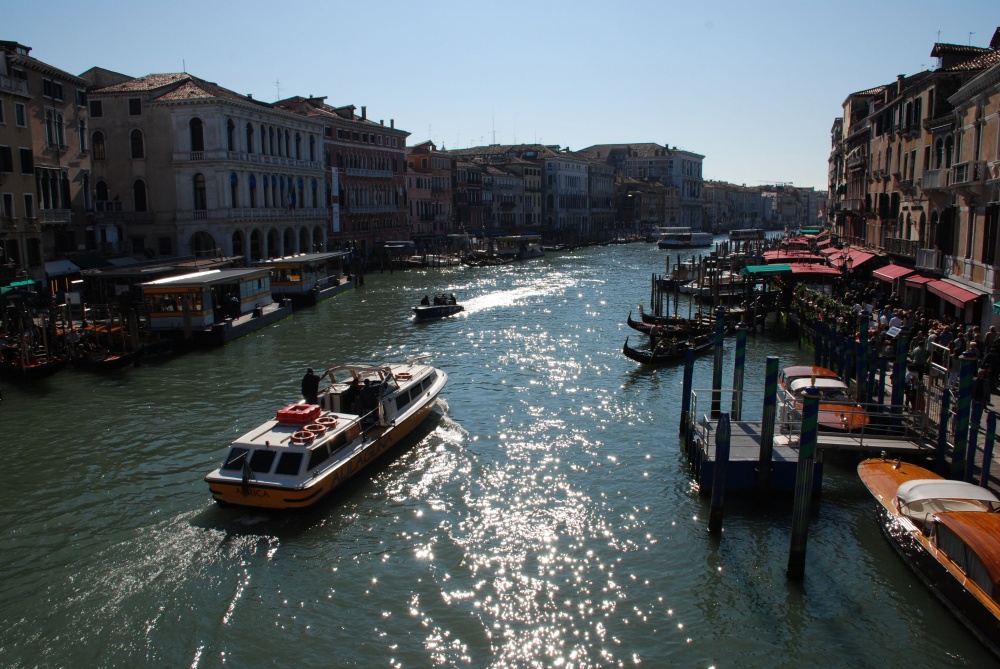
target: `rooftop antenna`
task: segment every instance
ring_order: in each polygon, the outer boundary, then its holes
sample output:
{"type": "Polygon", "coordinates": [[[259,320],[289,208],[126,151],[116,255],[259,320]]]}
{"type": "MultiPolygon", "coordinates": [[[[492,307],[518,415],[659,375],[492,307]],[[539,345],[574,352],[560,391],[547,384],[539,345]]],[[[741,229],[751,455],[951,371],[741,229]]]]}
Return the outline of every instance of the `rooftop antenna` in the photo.
{"type": "Polygon", "coordinates": [[[496,140],[495,119],[495,115],[492,109],[491,111],[492,134],[492,144],[496,145],[496,140]]]}
{"type": "Polygon", "coordinates": [[[976,34],[975,33],[974,31],[971,31],[968,33],[969,37],[969,44],[971,47],[971,41],[972,35],[976,34]]]}
{"type": "Polygon", "coordinates": [[[937,42],[940,42],[940,40],[941,30],[937,31],[937,42]]]}
{"type": "Polygon", "coordinates": [[[276,89],[276,93],[277,97],[276,99],[280,100],[281,98],[281,94],[280,79],[276,79],[275,83],[276,89]]]}
{"type": "Polygon", "coordinates": [[[182,72],[185,73],[186,73],[186,63],[185,59],[182,59],[182,72]]]}

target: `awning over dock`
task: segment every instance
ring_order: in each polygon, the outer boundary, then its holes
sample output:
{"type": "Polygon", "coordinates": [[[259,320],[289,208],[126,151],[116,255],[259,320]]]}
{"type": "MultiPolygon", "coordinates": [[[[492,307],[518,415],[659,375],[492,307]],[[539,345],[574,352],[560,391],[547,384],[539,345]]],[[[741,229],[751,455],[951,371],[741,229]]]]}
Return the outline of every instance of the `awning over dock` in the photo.
{"type": "Polygon", "coordinates": [[[957,283],[947,279],[933,280],[926,284],[927,289],[932,293],[940,297],[946,301],[956,306],[961,307],[985,294],[986,293],[978,293],[957,284],[957,283]]]}
{"type": "Polygon", "coordinates": [[[760,278],[773,275],[791,274],[792,270],[791,264],[770,264],[768,265],[749,265],[742,268],[741,273],[744,276],[748,276],[754,278],[760,278]]]}

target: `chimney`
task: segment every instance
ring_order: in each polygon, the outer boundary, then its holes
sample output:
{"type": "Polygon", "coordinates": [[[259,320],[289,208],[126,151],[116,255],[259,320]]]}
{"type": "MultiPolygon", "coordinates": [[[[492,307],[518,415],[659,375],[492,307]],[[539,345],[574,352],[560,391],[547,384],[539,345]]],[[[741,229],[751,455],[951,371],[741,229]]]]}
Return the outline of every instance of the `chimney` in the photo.
{"type": "Polygon", "coordinates": [[[905,75],[899,74],[897,77],[897,95],[900,95],[902,92],[905,75]]]}
{"type": "Polygon", "coordinates": [[[247,93],[249,94],[246,94],[247,99],[253,99],[251,93],[247,93]]]}
{"type": "Polygon", "coordinates": [[[362,120],[366,120],[366,106],[362,106],[361,109],[361,118],[362,120]]]}
{"type": "Polygon", "coordinates": [[[394,119],[390,119],[390,128],[393,128],[394,130],[394,119]]]}
{"type": "Polygon", "coordinates": [[[380,119],[379,122],[380,125],[383,126],[384,126],[384,119],[380,119]]]}

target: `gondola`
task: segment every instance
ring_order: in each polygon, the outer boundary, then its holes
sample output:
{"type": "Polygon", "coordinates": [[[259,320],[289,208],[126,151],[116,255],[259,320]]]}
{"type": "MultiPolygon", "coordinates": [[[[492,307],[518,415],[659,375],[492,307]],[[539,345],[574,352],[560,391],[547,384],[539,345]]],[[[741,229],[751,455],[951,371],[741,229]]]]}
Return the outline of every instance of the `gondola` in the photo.
{"type": "Polygon", "coordinates": [[[33,358],[26,365],[20,357],[4,361],[0,367],[0,374],[12,379],[31,381],[47,377],[64,369],[70,363],[68,358],[54,356],[33,358]]]}
{"type": "Polygon", "coordinates": [[[129,352],[117,353],[105,351],[85,352],[74,358],[73,363],[76,367],[93,371],[109,371],[122,369],[137,364],[142,353],[141,349],[129,352]]]}
{"type": "Polygon", "coordinates": [[[631,318],[631,311],[627,318],[627,324],[637,331],[657,337],[675,336],[679,337],[713,333],[714,328],[710,325],[691,319],[668,319],[663,323],[653,324],[637,321],[631,318]]]}
{"type": "Polygon", "coordinates": [[[682,362],[686,357],[687,348],[693,348],[696,356],[705,353],[713,347],[715,339],[711,333],[687,339],[680,339],[674,342],[664,342],[656,348],[647,351],[634,349],[629,346],[627,338],[622,350],[623,354],[630,359],[648,365],[658,365],[682,362]]]}

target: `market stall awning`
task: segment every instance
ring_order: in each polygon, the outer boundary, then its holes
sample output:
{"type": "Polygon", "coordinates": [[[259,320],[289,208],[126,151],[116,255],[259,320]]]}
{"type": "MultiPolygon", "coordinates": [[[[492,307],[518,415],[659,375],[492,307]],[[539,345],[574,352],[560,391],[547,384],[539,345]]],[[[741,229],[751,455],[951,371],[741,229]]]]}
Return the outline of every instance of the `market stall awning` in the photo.
{"type": "Polygon", "coordinates": [[[26,290],[35,283],[34,280],[29,279],[10,283],[8,285],[0,287],[0,294],[5,294],[11,291],[18,290],[26,290]]]}
{"type": "Polygon", "coordinates": [[[901,265],[891,264],[874,271],[873,276],[883,281],[891,283],[900,278],[906,276],[915,272],[915,270],[901,265]]]}
{"type": "Polygon", "coordinates": [[[80,267],[68,260],[55,260],[45,262],[45,269],[47,276],[51,278],[65,275],[75,273],[80,271],[80,267]]]}
{"type": "Polygon", "coordinates": [[[761,277],[775,275],[787,274],[793,271],[791,265],[787,264],[771,264],[767,265],[748,265],[741,270],[742,276],[761,277]]]}
{"type": "Polygon", "coordinates": [[[915,288],[919,288],[934,280],[932,277],[928,277],[917,273],[911,275],[906,277],[905,280],[907,287],[915,288]]]}
{"type": "Polygon", "coordinates": [[[838,268],[842,267],[849,257],[850,261],[849,266],[856,269],[861,265],[874,257],[874,254],[863,251],[852,249],[853,250],[830,255],[829,259],[832,265],[838,268]]]}
{"type": "Polygon", "coordinates": [[[1000,302],[996,303],[994,303],[993,309],[995,314],[996,314],[1000,315],[1000,302]]]}
{"type": "Polygon", "coordinates": [[[966,303],[970,302],[981,296],[981,293],[977,293],[959,286],[952,282],[945,280],[933,280],[927,283],[927,289],[932,293],[952,304],[959,307],[964,307],[966,303]]]}

